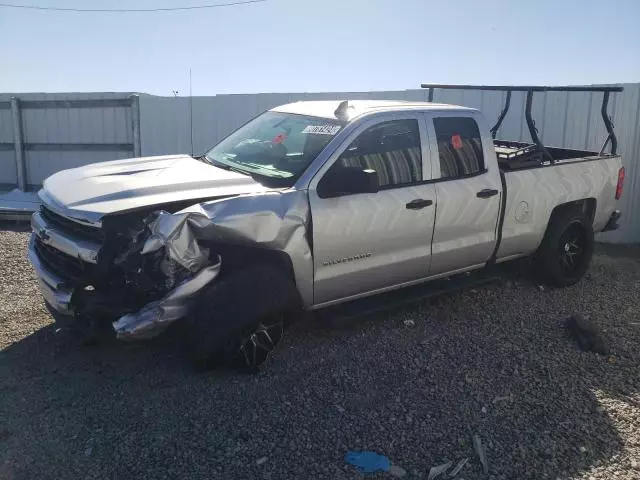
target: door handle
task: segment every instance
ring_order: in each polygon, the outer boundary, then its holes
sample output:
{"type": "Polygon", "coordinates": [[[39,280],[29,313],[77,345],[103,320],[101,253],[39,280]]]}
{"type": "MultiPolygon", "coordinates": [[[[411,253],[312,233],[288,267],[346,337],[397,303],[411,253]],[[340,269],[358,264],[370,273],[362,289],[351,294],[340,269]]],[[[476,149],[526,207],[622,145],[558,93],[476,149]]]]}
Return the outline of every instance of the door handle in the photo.
{"type": "Polygon", "coordinates": [[[421,199],[414,199],[406,204],[406,208],[412,210],[416,210],[424,208],[433,204],[433,200],[421,199]]]}
{"type": "Polygon", "coordinates": [[[477,193],[477,197],[480,198],[489,198],[498,194],[499,192],[498,190],[494,189],[483,189],[477,193]]]}

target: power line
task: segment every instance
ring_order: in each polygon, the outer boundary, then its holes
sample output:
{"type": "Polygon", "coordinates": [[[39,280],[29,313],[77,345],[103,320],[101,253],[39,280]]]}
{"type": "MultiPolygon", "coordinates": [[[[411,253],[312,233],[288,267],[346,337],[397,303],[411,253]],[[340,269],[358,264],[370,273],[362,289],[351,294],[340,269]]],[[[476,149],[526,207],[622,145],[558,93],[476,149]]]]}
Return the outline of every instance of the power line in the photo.
{"type": "Polygon", "coordinates": [[[178,11],[184,10],[208,9],[212,8],[233,6],[257,3],[265,2],[268,0],[244,0],[227,3],[213,4],[179,7],[158,8],[146,9],[85,9],[75,8],[53,7],[48,7],[28,5],[6,4],[0,2],[0,7],[52,11],[77,12],[102,13],[117,13],[140,12],[178,11]]]}

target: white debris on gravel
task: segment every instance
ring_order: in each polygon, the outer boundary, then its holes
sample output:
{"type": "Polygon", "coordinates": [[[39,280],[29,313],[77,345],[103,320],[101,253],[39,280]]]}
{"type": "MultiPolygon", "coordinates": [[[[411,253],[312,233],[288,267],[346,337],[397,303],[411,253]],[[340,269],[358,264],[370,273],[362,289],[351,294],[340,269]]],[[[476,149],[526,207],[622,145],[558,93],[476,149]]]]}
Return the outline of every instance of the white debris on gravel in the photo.
{"type": "Polygon", "coordinates": [[[431,467],[429,471],[427,480],[434,480],[444,475],[447,471],[453,464],[451,461],[437,466],[431,467]]]}
{"type": "Polygon", "coordinates": [[[468,457],[460,460],[448,475],[451,478],[455,478],[466,464],[469,460],[469,458],[468,457]]]}
{"type": "Polygon", "coordinates": [[[493,399],[492,403],[497,404],[495,403],[503,402],[507,402],[505,401],[512,402],[513,400],[513,394],[511,393],[508,394],[510,395],[502,396],[497,396],[493,399]]]}
{"type": "Polygon", "coordinates": [[[396,478],[403,478],[406,474],[406,470],[403,469],[403,468],[396,465],[392,465],[389,469],[388,472],[390,475],[396,478]]]}
{"type": "Polygon", "coordinates": [[[180,360],[178,339],[171,335],[149,343],[107,344],[92,349],[75,345],[64,331],[57,334],[43,305],[33,273],[26,260],[28,232],[0,231],[0,478],[258,478],[279,479],[302,478],[346,480],[357,477],[343,467],[343,453],[352,448],[379,450],[408,472],[404,478],[426,478],[431,465],[470,457],[455,480],[508,479],[637,480],[640,476],[640,295],[640,248],[600,248],[585,279],[573,288],[539,290],[529,277],[508,273],[511,289],[498,284],[446,296],[366,318],[327,326],[305,321],[292,328],[265,370],[255,376],[241,376],[225,371],[194,375],[180,360]],[[612,352],[609,357],[581,351],[564,330],[564,319],[575,312],[590,317],[605,332],[612,352]],[[489,453],[489,475],[485,475],[473,447],[472,434],[478,432],[489,453]],[[412,328],[399,328],[407,318],[414,321],[412,328]],[[100,443],[87,444],[94,435],[100,443]],[[83,454],[92,445],[90,458],[83,454]]]}
{"type": "Polygon", "coordinates": [[[486,448],[483,444],[479,435],[475,434],[473,437],[473,443],[474,449],[482,466],[483,472],[485,475],[489,473],[488,461],[487,457],[486,448]]]}

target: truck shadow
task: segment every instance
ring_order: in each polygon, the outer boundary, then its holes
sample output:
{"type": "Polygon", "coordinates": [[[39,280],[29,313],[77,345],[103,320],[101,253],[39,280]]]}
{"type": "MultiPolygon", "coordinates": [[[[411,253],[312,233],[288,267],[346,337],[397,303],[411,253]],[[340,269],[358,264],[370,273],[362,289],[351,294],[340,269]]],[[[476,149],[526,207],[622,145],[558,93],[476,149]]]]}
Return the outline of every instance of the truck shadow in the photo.
{"type": "MultiPolygon", "coordinates": [[[[255,460],[263,456],[275,459],[269,478],[356,478],[350,467],[344,467],[343,454],[348,450],[377,450],[409,472],[408,478],[423,478],[431,466],[468,457],[472,458],[461,474],[466,480],[485,478],[470,439],[477,433],[486,446],[492,478],[570,478],[595,469],[605,472],[614,457],[619,471],[631,460],[622,431],[634,431],[633,418],[640,419],[640,405],[638,305],[617,302],[617,298],[632,298],[639,278],[640,257],[599,255],[589,275],[580,285],[563,290],[542,290],[527,278],[509,277],[501,283],[329,327],[311,322],[296,324],[265,371],[251,377],[223,371],[195,375],[182,359],[177,339],[170,334],[154,342],[132,344],[112,343],[92,348],[73,345],[69,337],[47,326],[0,351],[0,478],[64,478],[93,476],[115,478],[160,477],[170,472],[185,478],[248,478],[263,475],[255,460]],[[612,349],[610,358],[580,351],[564,330],[562,320],[575,310],[593,317],[603,329],[612,349]]],[[[32,308],[16,313],[29,316],[32,308]]]]}

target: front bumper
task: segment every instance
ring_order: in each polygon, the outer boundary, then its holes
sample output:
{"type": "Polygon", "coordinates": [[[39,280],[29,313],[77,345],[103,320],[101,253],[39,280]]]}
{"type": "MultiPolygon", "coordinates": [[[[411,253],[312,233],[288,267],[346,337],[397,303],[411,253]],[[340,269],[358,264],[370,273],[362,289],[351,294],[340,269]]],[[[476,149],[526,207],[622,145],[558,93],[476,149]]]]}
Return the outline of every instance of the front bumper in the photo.
{"type": "Polygon", "coordinates": [[[65,281],[45,266],[39,257],[35,247],[36,234],[33,233],[30,239],[28,251],[28,258],[35,271],[39,285],[40,290],[46,302],[54,309],[60,313],[66,315],[71,315],[74,313],[71,305],[71,298],[73,294],[73,289],[66,285],[65,281]]]}
{"type": "MultiPolygon", "coordinates": [[[[72,298],[78,278],[86,268],[97,264],[101,245],[92,239],[91,235],[84,237],[80,224],[74,229],[75,223],[62,217],[47,207],[35,212],[31,220],[32,233],[29,244],[28,253],[28,258],[36,273],[40,289],[45,300],[51,308],[64,315],[71,315],[75,313],[72,304],[72,298]]],[[[92,234],[99,231],[93,228],[83,227],[92,234]]]]}

